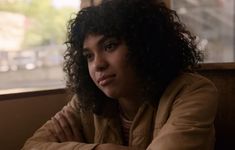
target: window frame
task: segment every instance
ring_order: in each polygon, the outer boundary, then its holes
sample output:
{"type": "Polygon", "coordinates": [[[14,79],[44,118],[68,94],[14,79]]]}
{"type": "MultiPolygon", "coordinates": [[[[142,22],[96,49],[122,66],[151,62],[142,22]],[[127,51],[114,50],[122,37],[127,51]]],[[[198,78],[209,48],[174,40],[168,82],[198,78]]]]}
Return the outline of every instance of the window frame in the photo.
{"type": "Polygon", "coordinates": [[[65,94],[69,94],[69,91],[66,90],[66,88],[59,88],[57,89],[45,89],[32,91],[28,90],[23,91],[23,89],[21,92],[13,93],[14,92],[10,93],[10,92],[8,93],[0,94],[0,102],[8,100],[11,100],[22,99],[30,97],[44,96],[48,95],[65,94]]]}

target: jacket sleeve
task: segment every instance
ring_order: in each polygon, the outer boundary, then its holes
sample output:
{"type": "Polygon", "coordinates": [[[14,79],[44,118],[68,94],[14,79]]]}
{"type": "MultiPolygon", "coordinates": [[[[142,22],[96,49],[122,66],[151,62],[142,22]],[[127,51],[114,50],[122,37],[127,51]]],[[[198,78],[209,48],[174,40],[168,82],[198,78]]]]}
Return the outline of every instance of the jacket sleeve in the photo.
{"type": "MultiPolygon", "coordinates": [[[[58,142],[57,138],[52,134],[51,133],[49,130],[52,125],[53,121],[49,120],[40,128],[36,131],[32,137],[27,140],[22,149],[23,150],[67,150],[91,150],[93,149],[98,145],[94,143],[89,144],[84,142],[83,139],[82,132],[80,135],[79,139],[81,139],[81,141],[77,142],[73,141],[65,142],[58,142]]],[[[76,114],[76,120],[78,123],[79,128],[81,129],[81,121],[79,112],[79,108],[76,97],[74,96],[70,102],[67,105],[72,107],[73,108],[72,112],[76,114]]],[[[63,109],[67,109],[70,107],[65,107],[61,110],[63,113],[63,109]]]]}
{"type": "Polygon", "coordinates": [[[216,115],[217,105],[217,90],[213,84],[213,83],[204,78],[185,86],[183,91],[172,103],[170,110],[169,116],[166,122],[158,129],[157,129],[155,125],[155,130],[158,130],[157,134],[155,135],[153,140],[148,147],[147,150],[212,150],[214,145],[214,120],[216,115]]]}

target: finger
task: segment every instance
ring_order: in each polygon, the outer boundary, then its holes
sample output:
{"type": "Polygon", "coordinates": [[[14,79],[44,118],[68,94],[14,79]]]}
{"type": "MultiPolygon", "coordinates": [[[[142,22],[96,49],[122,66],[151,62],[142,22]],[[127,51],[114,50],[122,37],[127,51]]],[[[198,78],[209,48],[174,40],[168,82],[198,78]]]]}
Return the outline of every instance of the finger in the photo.
{"type": "Polygon", "coordinates": [[[55,132],[53,132],[55,136],[60,142],[64,142],[65,140],[65,135],[63,130],[61,126],[60,125],[59,121],[54,117],[52,117],[53,127],[53,128],[55,132]]]}
{"type": "Polygon", "coordinates": [[[66,117],[64,113],[64,111],[63,111],[59,113],[58,112],[58,116],[59,120],[58,118],[61,128],[63,129],[65,136],[68,141],[72,141],[70,140],[74,139],[74,137],[72,131],[71,126],[66,117]]]}

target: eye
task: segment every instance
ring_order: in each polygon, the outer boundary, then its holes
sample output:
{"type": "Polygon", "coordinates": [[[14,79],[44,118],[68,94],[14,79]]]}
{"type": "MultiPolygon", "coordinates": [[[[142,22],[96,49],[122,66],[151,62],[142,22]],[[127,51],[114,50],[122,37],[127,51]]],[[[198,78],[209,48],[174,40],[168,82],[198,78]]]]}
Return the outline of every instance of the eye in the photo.
{"type": "Polygon", "coordinates": [[[118,42],[113,40],[112,41],[108,41],[104,43],[104,47],[103,45],[105,51],[110,52],[111,52],[116,49],[117,45],[118,47],[118,42]]]}
{"type": "Polygon", "coordinates": [[[88,62],[92,61],[94,56],[93,55],[91,52],[86,52],[88,51],[84,52],[83,51],[83,56],[88,60],[86,61],[90,61],[88,62]]]}

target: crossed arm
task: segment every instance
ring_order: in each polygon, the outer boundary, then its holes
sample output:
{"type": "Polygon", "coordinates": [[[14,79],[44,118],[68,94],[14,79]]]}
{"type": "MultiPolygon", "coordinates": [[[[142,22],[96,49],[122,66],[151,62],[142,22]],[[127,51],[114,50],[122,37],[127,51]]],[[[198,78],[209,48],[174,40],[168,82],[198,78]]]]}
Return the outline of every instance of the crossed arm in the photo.
{"type": "MultiPolygon", "coordinates": [[[[79,134],[79,129],[77,128],[78,126],[76,121],[76,117],[74,113],[72,112],[73,108],[72,107],[68,106],[64,106],[66,107],[70,107],[70,108],[63,109],[62,111],[58,113],[53,117],[52,118],[52,122],[50,130],[51,134],[52,134],[56,137],[59,142],[76,141],[82,141],[82,140],[79,134]]],[[[142,150],[142,149],[135,147],[130,147],[114,144],[110,143],[106,143],[104,144],[100,144],[95,147],[94,150],[142,150]]]]}
{"type": "MultiPolygon", "coordinates": [[[[174,101],[174,105],[172,107],[171,115],[167,119],[167,121],[158,132],[157,136],[152,141],[146,150],[164,150],[168,149],[183,150],[197,150],[195,149],[211,150],[213,142],[213,122],[216,112],[217,98],[217,93],[212,85],[207,82],[197,81],[196,83],[187,88],[183,94],[174,101]]],[[[67,149],[82,150],[140,150],[135,147],[130,147],[108,143],[105,144],[85,143],[84,139],[79,130],[81,129],[81,122],[79,114],[77,111],[74,99],[65,108],[38,130],[33,137],[28,140],[22,150],[36,149],[59,150],[67,149]]],[[[169,108],[164,106],[162,102],[161,108],[169,108]]]]}

